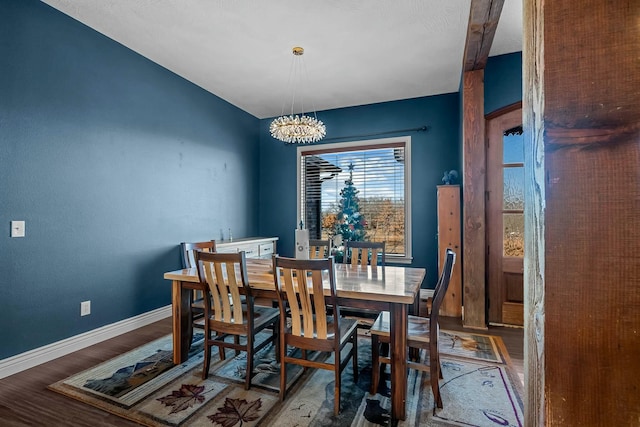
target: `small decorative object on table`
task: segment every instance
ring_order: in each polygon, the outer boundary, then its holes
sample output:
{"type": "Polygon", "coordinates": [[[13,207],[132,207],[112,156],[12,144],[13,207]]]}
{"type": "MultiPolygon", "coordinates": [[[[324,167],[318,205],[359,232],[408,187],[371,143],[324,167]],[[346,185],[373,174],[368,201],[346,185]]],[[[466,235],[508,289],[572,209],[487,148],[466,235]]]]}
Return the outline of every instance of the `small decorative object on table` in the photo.
{"type": "Polygon", "coordinates": [[[300,259],[309,259],[309,231],[303,228],[302,220],[299,224],[300,228],[295,230],[295,244],[296,248],[295,254],[295,258],[300,259]]]}
{"type": "Polygon", "coordinates": [[[454,180],[458,178],[458,172],[455,170],[451,170],[449,171],[445,171],[443,176],[442,178],[442,182],[446,185],[450,185],[452,184],[454,180]]]}

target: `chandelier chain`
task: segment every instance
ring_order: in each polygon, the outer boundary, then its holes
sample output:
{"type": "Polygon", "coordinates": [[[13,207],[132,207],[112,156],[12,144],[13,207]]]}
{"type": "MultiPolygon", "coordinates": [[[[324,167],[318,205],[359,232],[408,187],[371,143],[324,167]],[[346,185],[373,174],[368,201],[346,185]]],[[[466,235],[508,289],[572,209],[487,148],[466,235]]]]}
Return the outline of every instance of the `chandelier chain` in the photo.
{"type": "Polygon", "coordinates": [[[286,143],[312,143],[321,140],[326,135],[326,127],[317,117],[314,104],[313,117],[305,115],[304,104],[304,90],[301,89],[298,95],[298,82],[307,77],[306,72],[306,66],[302,58],[305,49],[296,46],[292,50],[294,57],[290,68],[288,86],[292,94],[291,101],[291,111],[288,116],[284,114],[285,102],[283,102],[282,115],[273,120],[270,126],[271,135],[275,138],[286,143]],[[298,96],[302,109],[300,115],[294,114],[295,110],[295,106],[296,96],[298,96]]]}

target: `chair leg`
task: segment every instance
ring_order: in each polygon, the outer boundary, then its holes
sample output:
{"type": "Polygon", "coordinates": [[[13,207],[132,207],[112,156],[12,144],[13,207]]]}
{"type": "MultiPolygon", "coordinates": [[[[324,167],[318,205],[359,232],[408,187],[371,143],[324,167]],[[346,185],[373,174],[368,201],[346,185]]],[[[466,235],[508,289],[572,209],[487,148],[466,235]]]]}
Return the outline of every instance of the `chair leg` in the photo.
{"type": "Polygon", "coordinates": [[[439,388],[439,379],[441,374],[440,370],[439,357],[437,351],[432,348],[430,350],[430,381],[435,403],[437,408],[443,408],[443,404],[439,388]]]}
{"type": "Polygon", "coordinates": [[[247,360],[246,364],[245,383],[245,390],[249,390],[251,386],[251,381],[253,374],[254,358],[253,343],[253,339],[252,334],[250,331],[247,335],[246,342],[247,345],[246,350],[246,356],[247,360]]]}
{"type": "Polygon", "coordinates": [[[335,377],[334,386],[334,415],[338,417],[340,410],[340,400],[341,378],[341,369],[340,371],[341,360],[339,352],[335,354],[334,369],[334,373],[335,377]]]}
{"type": "Polygon", "coordinates": [[[434,380],[432,380],[432,390],[434,395],[434,399],[437,408],[442,409],[443,407],[442,399],[440,394],[438,382],[436,379],[434,385],[434,380]]]}
{"type": "Polygon", "coordinates": [[[420,349],[415,347],[410,347],[409,350],[409,359],[413,361],[419,362],[420,358],[420,349]]]}
{"type": "Polygon", "coordinates": [[[357,357],[358,353],[358,341],[357,330],[354,334],[353,339],[352,359],[353,367],[353,373],[354,383],[357,383],[358,379],[359,372],[358,371],[358,361],[357,357]]]}
{"type": "MultiPolygon", "coordinates": [[[[386,342],[383,342],[380,347],[380,354],[384,354],[387,357],[391,356],[390,355],[390,343],[386,342]]],[[[386,363],[380,363],[379,374],[379,378],[383,378],[386,371],[386,363]]]]}
{"type": "Polygon", "coordinates": [[[211,344],[207,341],[209,341],[208,338],[205,338],[204,359],[203,364],[202,379],[207,379],[210,365],[211,353],[211,344]]]}
{"type": "Polygon", "coordinates": [[[286,345],[284,341],[284,334],[282,334],[279,341],[280,365],[280,386],[279,395],[280,401],[284,400],[286,392],[286,366],[285,355],[286,345]]]}
{"type": "Polygon", "coordinates": [[[377,393],[380,375],[380,364],[379,360],[380,354],[380,345],[378,336],[374,334],[371,335],[372,347],[372,377],[370,393],[372,395],[377,393]]]}
{"type": "Polygon", "coordinates": [[[279,322],[276,322],[273,326],[273,343],[275,346],[275,352],[276,362],[280,362],[280,353],[279,326],[279,322]]]}

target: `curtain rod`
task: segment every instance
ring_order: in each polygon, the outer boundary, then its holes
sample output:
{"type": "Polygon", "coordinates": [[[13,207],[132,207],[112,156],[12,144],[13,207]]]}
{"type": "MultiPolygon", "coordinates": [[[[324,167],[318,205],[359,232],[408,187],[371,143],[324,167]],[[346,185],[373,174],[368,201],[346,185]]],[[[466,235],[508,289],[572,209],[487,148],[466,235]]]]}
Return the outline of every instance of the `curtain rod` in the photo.
{"type": "Polygon", "coordinates": [[[345,136],[340,137],[326,138],[322,140],[323,142],[347,139],[363,138],[386,135],[394,133],[413,132],[425,132],[429,130],[429,126],[424,125],[420,127],[414,128],[393,130],[382,132],[345,136]]]}

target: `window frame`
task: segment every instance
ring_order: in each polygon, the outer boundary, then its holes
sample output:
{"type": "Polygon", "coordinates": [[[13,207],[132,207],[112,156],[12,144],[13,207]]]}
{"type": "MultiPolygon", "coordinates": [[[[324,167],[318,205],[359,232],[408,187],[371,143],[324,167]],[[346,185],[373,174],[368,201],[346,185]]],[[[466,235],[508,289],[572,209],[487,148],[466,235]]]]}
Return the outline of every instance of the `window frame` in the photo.
{"type": "Polygon", "coordinates": [[[400,136],[398,137],[332,143],[309,145],[300,145],[297,147],[296,164],[296,179],[297,183],[296,192],[296,199],[297,203],[296,210],[296,224],[300,224],[302,217],[302,209],[301,156],[310,154],[325,152],[330,153],[343,151],[364,151],[368,149],[376,149],[385,148],[380,146],[402,143],[404,146],[404,192],[405,226],[404,232],[405,236],[405,255],[392,254],[386,253],[385,263],[411,264],[413,260],[412,251],[412,238],[411,199],[411,136],[400,136]]]}

